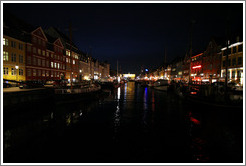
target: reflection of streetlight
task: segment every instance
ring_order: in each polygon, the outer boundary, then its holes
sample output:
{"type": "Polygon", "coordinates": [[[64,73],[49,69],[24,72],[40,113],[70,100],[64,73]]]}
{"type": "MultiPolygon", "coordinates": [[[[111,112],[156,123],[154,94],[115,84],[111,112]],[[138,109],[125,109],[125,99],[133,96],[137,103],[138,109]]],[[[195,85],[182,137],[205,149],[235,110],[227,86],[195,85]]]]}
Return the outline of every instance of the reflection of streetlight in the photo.
{"type": "Polygon", "coordinates": [[[18,70],[19,66],[17,65],[15,66],[16,70],[16,81],[18,81],[18,70]]]}

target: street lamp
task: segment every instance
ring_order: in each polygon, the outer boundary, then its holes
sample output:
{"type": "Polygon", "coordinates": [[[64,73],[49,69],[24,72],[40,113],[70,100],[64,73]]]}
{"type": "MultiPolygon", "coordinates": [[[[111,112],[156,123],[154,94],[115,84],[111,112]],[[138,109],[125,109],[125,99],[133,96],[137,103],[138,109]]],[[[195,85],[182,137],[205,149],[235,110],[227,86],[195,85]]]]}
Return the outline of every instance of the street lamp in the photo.
{"type": "Polygon", "coordinates": [[[17,65],[15,66],[16,72],[16,79],[18,82],[18,70],[19,66],[17,65]]]}
{"type": "MultiPolygon", "coordinates": [[[[18,70],[19,66],[17,65],[15,66],[16,72],[16,81],[18,81],[18,70]]],[[[18,83],[17,84],[18,86],[18,83]]]]}

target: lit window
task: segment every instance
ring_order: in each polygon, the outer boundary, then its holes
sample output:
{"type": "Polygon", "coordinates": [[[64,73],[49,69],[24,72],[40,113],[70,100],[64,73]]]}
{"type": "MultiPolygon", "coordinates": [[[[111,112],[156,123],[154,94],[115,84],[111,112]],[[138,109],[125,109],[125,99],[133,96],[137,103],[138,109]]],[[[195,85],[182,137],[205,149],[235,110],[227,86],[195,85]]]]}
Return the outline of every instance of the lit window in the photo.
{"type": "Polygon", "coordinates": [[[51,62],[51,68],[53,68],[53,62],[51,62]]]}
{"type": "Polygon", "coordinates": [[[58,70],[60,66],[58,62],[57,65],[58,70]]]}
{"type": "Polygon", "coordinates": [[[44,57],[45,55],[45,51],[43,49],[42,54],[44,57]]]}
{"type": "Polygon", "coordinates": [[[73,60],[73,64],[75,64],[75,60],[73,60]]]}
{"type": "Polygon", "coordinates": [[[3,45],[9,46],[8,45],[8,39],[4,38],[3,39],[3,45]]]}
{"type": "Polygon", "coordinates": [[[41,51],[42,50],[38,49],[38,54],[41,55],[41,51]]]}
{"type": "Polygon", "coordinates": [[[46,52],[46,56],[49,57],[49,52],[46,52]]]}
{"type": "Polygon", "coordinates": [[[11,68],[11,75],[16,75],[16,69],[15,68],[11,68]]]}
{"type": "Polygon", "coordinates": [[[4,61],[8,61],[8,52],[4,51],[3,52],[3,59],[4,61]]]}
{"type": "Polygon", "coordinates": [[[56,68],[56,63],[54,63],[54,68],[56,68]]]}

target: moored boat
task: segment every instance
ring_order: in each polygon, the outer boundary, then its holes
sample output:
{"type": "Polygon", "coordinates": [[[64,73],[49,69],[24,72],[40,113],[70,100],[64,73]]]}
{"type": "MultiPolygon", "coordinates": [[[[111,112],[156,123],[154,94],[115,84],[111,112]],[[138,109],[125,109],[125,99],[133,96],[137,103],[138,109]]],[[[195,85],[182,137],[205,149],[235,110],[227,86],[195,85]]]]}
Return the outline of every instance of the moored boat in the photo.
{"type": "Polygon", "coordinates": [[[165,91],[167,91],[169,86],[168,82],[169,81],[164,79],[160,79],[156,81],[153,86],[154,86],[154,89],[165,91]]]}
{"type": "Polygon", "coordinates": [[[101,89],[101,86],[96,84],[92,84],[90,85],[73,88],[69,88],[54,89],[55,97],[56,101],[59,102],[66,102],[78,100],[89,99],[96,98],[98,93],[101,89]]]}

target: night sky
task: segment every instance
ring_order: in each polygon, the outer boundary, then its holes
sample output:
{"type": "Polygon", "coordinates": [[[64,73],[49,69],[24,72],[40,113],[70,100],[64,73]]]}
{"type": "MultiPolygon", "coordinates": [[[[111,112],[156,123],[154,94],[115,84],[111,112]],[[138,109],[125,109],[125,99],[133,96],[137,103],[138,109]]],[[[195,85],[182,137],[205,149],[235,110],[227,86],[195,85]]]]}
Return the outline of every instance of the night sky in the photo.
{"type": "Polygon", "coordinates": [[[243,4],[215,3],[206,4],[199,3],[195,4],[165,3],[113,3],[89,3],[71,3],[55,4],[49,3],[35,4],[20,3],[16,4],[4,4],[3,9],[34,25],[42,26],[42,28],[53,26],[58,28],[65,33],[68,33],[69,22],[72,22],[73,36],[73,42],[83,51],[87,51],[91,50],[92,56],[102,61],[108,61],[113,69],[116,69],[117,59],[123,73],[139,73],[141,66],[149,69],[159,67],[164,61],[165,49],[166,47],[167,59],[168,63],[178,56],[184,56],[189,46],[190,38],[191,20],[196,21],[193,25],[193,47],[197,52],[204,51],[209,40],[212,36],[221,37],[225,37],[227,24],[229,25],[231,34],[237,33],[242,34],[243,30],[243,4]]]}

